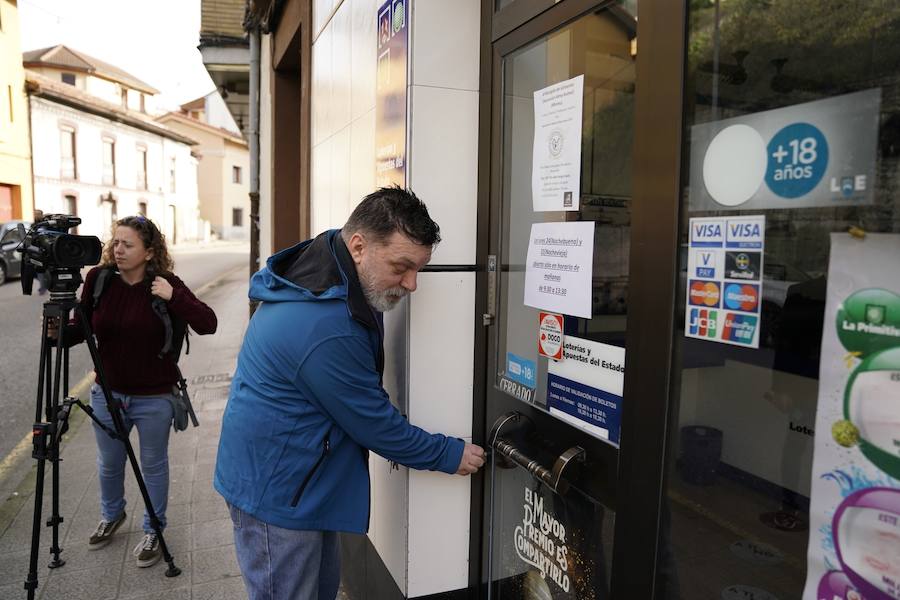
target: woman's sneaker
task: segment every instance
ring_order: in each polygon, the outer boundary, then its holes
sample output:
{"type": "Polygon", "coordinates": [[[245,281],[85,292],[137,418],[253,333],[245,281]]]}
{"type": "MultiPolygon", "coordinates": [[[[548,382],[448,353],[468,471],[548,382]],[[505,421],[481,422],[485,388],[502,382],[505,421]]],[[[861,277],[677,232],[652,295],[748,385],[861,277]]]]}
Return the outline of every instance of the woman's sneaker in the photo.
{"type": "Polygon", "coordinates": [[[96,550],[104,547],[110,542],[113,535],[126,518],[126,514],[124,510],[119,517],[112,521],[101,520],[96,530],[91,536],[89,540],[89,550],[96,550]]]}
{"type": "Polygon", "coordinates": [[[137,566],[142,568],[151,566],[157,563],[161,556],[158,537],[156,533],[146,533],[142,539],[133,550],[133,554],[137,557],[137,566]]]}

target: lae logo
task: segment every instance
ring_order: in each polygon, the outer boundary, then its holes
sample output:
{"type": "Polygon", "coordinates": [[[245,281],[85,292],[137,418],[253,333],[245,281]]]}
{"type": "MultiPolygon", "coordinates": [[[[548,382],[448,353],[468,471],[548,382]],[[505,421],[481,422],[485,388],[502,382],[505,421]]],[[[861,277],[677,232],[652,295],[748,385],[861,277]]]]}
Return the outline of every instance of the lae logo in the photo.
{"type": "Polygon", "coordinates": [[[750,315],[737,314],[728,312],[725,315],[725,320],[722,332],[722,340],[749,345],[753,344],[754,337],[758,322],[758,317],[750,315]]]}
{"type": "Polygon", "coordinates": [[[759,286],[751,284],[730,283],[725,286],[724,301],[725,308],[750,312],[756,312],[759,306],[759,286]]]}
{"type": "Polygon", "coordinates": [[[691,305],[698,306],[719,307],[721,294],[718,282],[697,281],[691,280],[689,295],[691,305]]]}
{"type": "Polygon", "coordinates": [[[716,338],[717,328],[717,311],[695,308],[690,311],[689,333],[694,336],[712,338],[716,338]]]}

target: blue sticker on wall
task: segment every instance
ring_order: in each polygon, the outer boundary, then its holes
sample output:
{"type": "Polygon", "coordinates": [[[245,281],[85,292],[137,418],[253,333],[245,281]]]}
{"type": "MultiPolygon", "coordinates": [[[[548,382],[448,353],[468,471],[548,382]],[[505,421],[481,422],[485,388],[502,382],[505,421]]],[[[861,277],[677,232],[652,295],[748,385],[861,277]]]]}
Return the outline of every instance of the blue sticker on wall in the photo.
{"type": "Polygon", "coordinates": [[[536,362],[523,358],[512,353],[507,353],[507,357],[506,376],[512,380],[531,389],[535,389],[536,385],[536,362]]]}

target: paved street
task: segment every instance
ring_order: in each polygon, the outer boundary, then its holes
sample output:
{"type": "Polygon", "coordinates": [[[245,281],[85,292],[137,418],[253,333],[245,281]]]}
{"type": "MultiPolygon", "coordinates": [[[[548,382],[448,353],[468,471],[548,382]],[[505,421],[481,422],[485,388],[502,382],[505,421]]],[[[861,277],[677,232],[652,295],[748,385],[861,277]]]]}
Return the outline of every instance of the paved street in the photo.
{"type": "MultiPolygon", "coordinates": [[[[41,600],[61,600],[129,598],[148,600],[201,599],[246,599],[234,554],[231,523],[223,501],[213,489],[211,483],[221,419],[236,357],[247,321],[247,268],[233,269],[244,260],[244,247],[228,250],[221,248],[178,254],[179,269],[187,281],[216,312],[220,323],[216,335],[192,337],[191,353],[180,361],[202,426],[172,435],[170,442],[170,492],[166,538],[182,575],[166,579],[164,561],[148,569],[138,569],[131,551],[141,537],[142,503],[130,468],[126,477],[127,521],[107,548],[88,552],[87,541],[99,518],[94,435],[90,423],[80,414],[63,446],[61,512],[65,520],[59,529],[67,565],[53,572],[47,568],[50,529],[42,527],[38,595],[41,600]],[[204,289],[200,285],[222,272],[229,273],[204,289]]],[[[0,507],[0,599],[26,598],[23,583],[27,574],[33,510],[34,470],[29,462],[20,469],[27,475],[14,492],[4,497],[0,507]]],[[[50,494],[49,486],[44,495],[44,516],[46,520],[50,494]]],[[[131,440],[136,449],[138,445],[136,430],[131,440]]]]}
{"type": "MultiPolygon", "coordinates": [[[[28,434],[35,415],[36,382],[40,343],[40,317],[46,296],[37,296],[37,281],[32,296],[23,296],[19,280],[13,280],[0,287],[0,382],[0,462],[28,434]]],[[[176,263],[176,272],[192,290],[196,290],[226,272],[247,264],[249,250],[246,244],[212,243],[204,245],[182,247],[173,252],[176,263]]],[[[70,386],[77,384],[92,368],[87,348],[82,345],[71,351],[70,386]]],[[[4,477],[0,466],[0,480],[4,477]]]]}

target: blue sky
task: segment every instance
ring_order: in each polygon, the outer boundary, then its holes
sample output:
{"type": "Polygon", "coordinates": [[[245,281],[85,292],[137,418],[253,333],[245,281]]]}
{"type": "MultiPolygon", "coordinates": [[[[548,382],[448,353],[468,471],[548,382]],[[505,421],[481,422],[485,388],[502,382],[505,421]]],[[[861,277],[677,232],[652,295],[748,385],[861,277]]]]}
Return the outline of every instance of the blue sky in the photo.
{"type": "Polygon", "coordinates": [[[23,51],[55,45],[61,43],[122,68],[161,91],[157,102],[169,109],[210,92],[214,87],[205,70],[198,50],[200,19],[200,0],[18,0],[23,51]]]}

